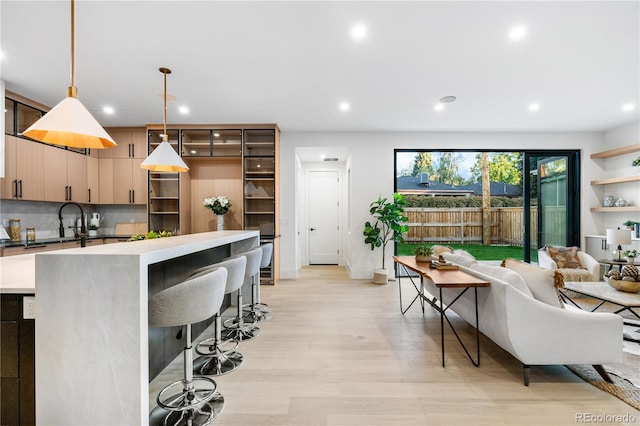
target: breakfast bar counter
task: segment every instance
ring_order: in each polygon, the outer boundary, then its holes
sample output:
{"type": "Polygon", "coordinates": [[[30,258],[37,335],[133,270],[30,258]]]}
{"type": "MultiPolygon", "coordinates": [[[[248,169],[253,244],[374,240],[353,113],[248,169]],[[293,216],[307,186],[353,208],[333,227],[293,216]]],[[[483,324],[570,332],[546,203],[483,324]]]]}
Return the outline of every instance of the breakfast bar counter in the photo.
{"type": "Polygon", "coordinates": [[[259,231],[219,231],[156,239],[47,252],[35,255],[36,325],[36,420],[42,424],[86,425],[110,424],[148,424],[150,351],[147,305],[149,296],[162,289],[181,282],[194,270],[259,245],[259,231]]]}

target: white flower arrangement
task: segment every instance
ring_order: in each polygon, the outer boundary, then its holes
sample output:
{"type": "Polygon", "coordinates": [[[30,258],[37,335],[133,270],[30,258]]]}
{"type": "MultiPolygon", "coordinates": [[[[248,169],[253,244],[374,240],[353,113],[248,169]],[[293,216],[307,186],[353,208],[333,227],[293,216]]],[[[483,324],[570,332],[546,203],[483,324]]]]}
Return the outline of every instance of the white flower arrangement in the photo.
{"type": "Polygon", "coordinates": [[[211,210],[217,215],[223,215],[228,212],[232,205],[228,198],[224,196],[218,196],[214,197],[209,197],[205,198],[203,203],[206,208],[211,210]]]}

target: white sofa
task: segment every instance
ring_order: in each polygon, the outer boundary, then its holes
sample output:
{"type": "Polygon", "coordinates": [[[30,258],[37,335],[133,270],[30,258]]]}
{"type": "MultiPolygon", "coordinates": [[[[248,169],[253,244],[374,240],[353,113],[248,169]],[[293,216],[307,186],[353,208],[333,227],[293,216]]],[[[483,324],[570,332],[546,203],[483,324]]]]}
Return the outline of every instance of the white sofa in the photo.
{"type": "MultiPolygon", "coordinates": [[[[611,380],[601,366],[605,363],[620,363],[623,357],[623,318],[613,313],[594,313],[569,307],[561,308],[560,303],[552,297],[545,302],[536,299],[528,289],[519,284],[514,285],[514,272],[503,267],[480,263],[451,254],[444,257],[460,265],[460,269],[489,281],[490,287],[478,288],[479,329],[483,334],[523,363],[524,384],[528,386],[531,365],[592,364],[607,382],[611,380]]],[[[475,306],[472,292],[468,291],[452,305],[450,309],[475,327],[475,306]]],[[[459,289],[444,289],[442,297],[446,305],[459,294],[459,289]]],[[[425,279],[425,289],[436,297],[440,292],[431,281],[425,279]]],[[[520,274],[515,273],[520,283],[525,281],[520,274]]],[[[533,289],[539,298],[540,289],[533,289]]],[[[538,283],[530,283],[528,287],[535,287],[538,283]]],[[[529,280],[536,277],[534,273],[529,275],[529,280]]]]}
{"type": "Polygon", "coordinates": [[[538,265],[543,268],[557,270],[565,276],[565,281],[591,281],[596,282],[601,281],[600,276],[600,272],[601,266],[599,262],[587,253],[581,250],[577,252],[577,256],[580,262],[581,268],[558,268],[557,264],[548,253],[545,248],[538,249],[538,265]]]}

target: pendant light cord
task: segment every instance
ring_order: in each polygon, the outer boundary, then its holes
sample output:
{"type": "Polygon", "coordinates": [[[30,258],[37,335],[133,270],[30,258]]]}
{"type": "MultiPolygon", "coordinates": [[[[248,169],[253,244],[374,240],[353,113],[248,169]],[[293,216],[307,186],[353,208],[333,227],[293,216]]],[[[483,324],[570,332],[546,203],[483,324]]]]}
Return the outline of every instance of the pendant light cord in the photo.
{"type": "Polygon", "coordinates": [[[75,0],[71,0],[71,73],[70,78],[71,84],[68,90],[68,97],[77,97],[77,92],[75,76],[75,20],[75,0]]]}
{"type": "Polygon", "coordinates": [[[167,102],[167,74],[171,74],[171,70],[162,66],[159,70],[163,74],[164,78],[163,99],[163,132],[162,141],[168,141],[168,136],[166,128],[166,124],[167,102]]]}

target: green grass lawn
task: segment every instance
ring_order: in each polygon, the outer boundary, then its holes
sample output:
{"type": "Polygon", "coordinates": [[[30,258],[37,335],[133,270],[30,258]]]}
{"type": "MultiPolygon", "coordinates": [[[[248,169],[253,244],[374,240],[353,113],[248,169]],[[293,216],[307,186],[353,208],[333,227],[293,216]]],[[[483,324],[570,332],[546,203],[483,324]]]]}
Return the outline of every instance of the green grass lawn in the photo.
{"type": "MultiPolygon", "coordinates": [[[[523,247],[500,245],[451,244],[446,244],[455,249],[461,249],[465,250],[474,256],[478,260],[502,260],[505,258],[524,259],[523,247]]],[[[406,243],[397,244],[398,255],[414,255],[414,248],[420,244],[406,243]]],[[[532,250],[532,262],[537,262],[537,251],[532,250]]]]}

